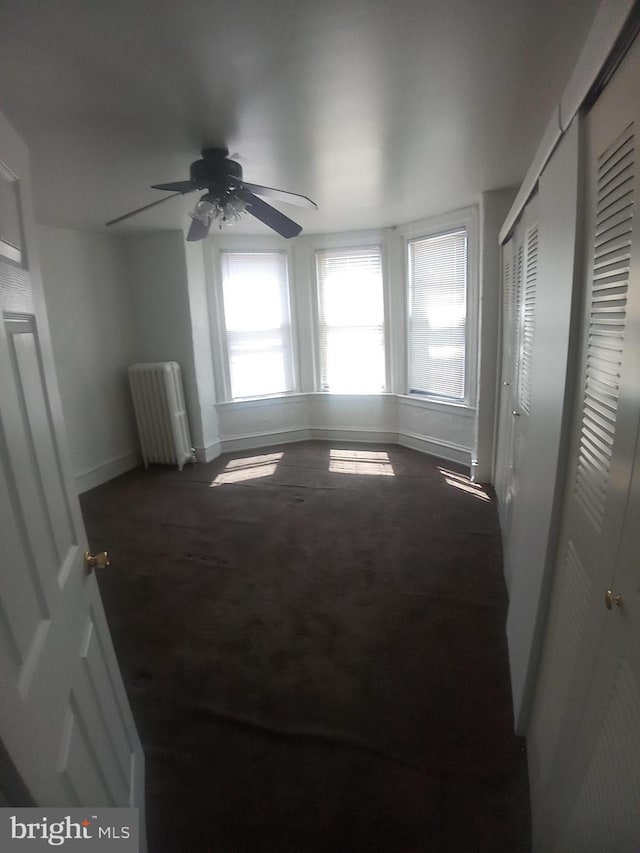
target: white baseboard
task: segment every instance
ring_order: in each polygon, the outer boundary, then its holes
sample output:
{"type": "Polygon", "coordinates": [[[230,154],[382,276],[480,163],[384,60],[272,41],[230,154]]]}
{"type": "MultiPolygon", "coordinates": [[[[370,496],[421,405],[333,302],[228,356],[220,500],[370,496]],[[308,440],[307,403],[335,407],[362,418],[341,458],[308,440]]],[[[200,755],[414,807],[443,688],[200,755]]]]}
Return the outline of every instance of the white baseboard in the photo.
{"type": "Polygon", "coordinates": [[[397,436],[397,443],[403,446],[447,460],[459,463],[467,466],[471,469],[471,456],[472,452],[470,448],[465,447],[439,439],[406,432],[400,432],[397,436]]]}
{"type": "Polygon", "coordinates": [[[75,476],[75,482],[78,494],[81,494],[118,476],[136,467],[142,463],[142,458],[140,452],[136,450],[126,454],[121,455],[101,464],[80,473],[75,476]]]}
{"type": "Polygon", "coordinates": [[[222,446],[220,441],[217,441],[204,447],[200,446],[195,446],[196,461],[201,462],[208,463],[220,456],[223,451],[222,446]]]}
{"type": "Polygon", "coordinates": [[[491,465],[472,461],[472,478],[474,482],[494,485],[493,476],[491,465]]]}
{"type": "MultiPolygon", "coordinates": [[[[442,440],[405,432],[401,433],[352,428],[318,427],[311,428],[299,427],[223,438],[213,444],[195,448],[198,462],[211,462],[223,453],[246,450],[313,439],[317,440],[391,444],[397,444],[447,460],[470,466],[472,450],[442,440]]],[[[77,493],[81,494],[118,476],[142,463],[140,451],[133,451],[84,471],[74,477],[77,493]]]]}
{"type": "Polygon", "coordinates": [[[220,443],[222,452],[232,452],[314,439],[315,440],[391,444],[396,444],[470,467],[472,449],[442,440],[406,432],[399,433],[388,431],[379,431],[360,428],[312,427],[277,430],[261,433],[247,434],[221,439],[220,443]]]}
{"type": "Polygon", "coordinates": [[[310,430],[311,438],[318,440],[331,441],[359,442],[396,444],[398,441],[398,435],[396,432],[378,431],[361,428],[333,427],[312,427],[310,430]]]}
{"type": "Polygon", "coordinates": [[[251,449],[308,440],[312,437],[310,428],[298,427],[264,432],[260,433],[239,435],[227,438],[221,438],[220,443],[223,452],[231,452],[251,449]]]}

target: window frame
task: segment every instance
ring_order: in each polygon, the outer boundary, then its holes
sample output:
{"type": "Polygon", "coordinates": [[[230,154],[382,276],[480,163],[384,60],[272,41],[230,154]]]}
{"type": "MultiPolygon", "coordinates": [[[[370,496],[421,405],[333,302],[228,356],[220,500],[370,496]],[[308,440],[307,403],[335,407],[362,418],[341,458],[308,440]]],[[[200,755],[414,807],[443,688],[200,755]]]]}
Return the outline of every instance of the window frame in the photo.
{"type": "Polygon", "coordinates": [[[314,393],[318,393],[324,396],[334,395],[344,397],[382,396],[394,393],[391,378],[391,349],[389,277],[388,229],[376,229],[332,234],[314,235],[307,236],[304,242],[304,249],[307,259],[311,291],[311,325],[313,344],[312,348],[314,393]],[[385,391],[370,393],[323,391],[321,385],[320,322],[319,311],[319,291],[316,260],[318,252],[345,252],[351,250],[355,251],[375,247],[380,251],[383,295],[383,330],[385,369],[385,391]]]}
{"type": "Polygon", "coordinates": [[[421,401],[440,407],[475,409],[477,402],[477,386],[479,315],[479,295],[478,276],[479,256],[478,233],[478,210],[475,205],[414,223],[399,229],[403,242],[403,265],[404,331],[405,335],[404,358],[403,396],[410,400],[421,401]],[[412,241],[431,238],[465,229],[467,238],[467,309],[465,325],[465,395],[463,399],[457,400],[426,392],[412,391],[410,387],[410,293],[411,289],[409,255],[409,245],[412,241]]]}
{"type": "Polygon", "coordinates": [[[323,394],[335,394],[343,396],[363,396],[389,393],[388,316],[386,294],[386,277],[384,245],[381,241],[377,240],[372,242],[351,243],[347,245],[334,245],[327,247],[313,247],[312,252],[314,275],[315,306],[315,335],[317,339],[317,375],[316,379],[318,391],[323,394]],[[322,388],[322,360],[321,351],[322,325],[320,317],[320,279],[318,273],[319,255],[323,253],[329,255],[333,253],[347,256],[351,253],[370,252],[375,252],[379,255],[382,293],[382,331],[384,370],[383,375],[383,388],[378,391],[339,391],[322,388]]]}
{"type": "Polygon", "coordinates": [[[289,397],[299,393],[298,338],[296,328],[296,309],[292,269],[293,265],[291,249],[276,239],[235,235],[230,237],[225,235],[217,239],[213,251],[207,252],[210,277],[214,284],[210,306],[212,337],[212,350],[216,391],[216,403],[240,403],[289,397]],[[223,258],[224,254],[276,254],[284,257],[287,289],[287,304],[289,315],[289,342],[291,362],[292,390],[234,398],[232,394],[228,338],[225,314],[223,276],[223,258]]]}

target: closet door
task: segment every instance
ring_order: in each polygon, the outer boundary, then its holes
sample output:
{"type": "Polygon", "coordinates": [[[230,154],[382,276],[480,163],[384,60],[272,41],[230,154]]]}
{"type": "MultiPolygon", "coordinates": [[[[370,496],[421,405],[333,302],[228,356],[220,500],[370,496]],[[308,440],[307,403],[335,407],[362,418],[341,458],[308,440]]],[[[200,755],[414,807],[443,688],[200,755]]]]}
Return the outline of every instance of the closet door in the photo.
{"type": "Polygon", "coordinates": [[[514,238],[512,237],[502,248],[502,350],[501,381],[499,407],[498,436],[495,485],[501,519],[504,519],[511,452],[510,444],[513,374],[513,360],[510,346],[512,322],[512,294],[514,286],[514,238]]]}
{"type": "Polygon", "coordinates": [[[640,510],[637,450],[640,415],[640,241],[634,218],[639,198],[637,134],[640,123],[640,44],[636,44],[586,119],[586,220],[583,270],[585,298],[581,332],[581,357],[573,418],[570,460],[558,557],[534,706],[528,734],[535,850],[598,853],[640,850],[640,635],[639,528],[640,510]]]}
{"type": "Polygon", "coordinates": [[[523,477],[531,408],[531,378],[533,365],[535,324],[535,304],[538,263],[538,199],[535,195],[527,206],[518,229],[518,243],[516,268],[517,282],[513,304],[514,325],[512,330],[513,374],[513,387],[511,416],[511,473],[508,491],[510,499],[506,529],[506,540],[513,539],[514,531],[513,524],[521,510],[524,486],[523,477]]]}
{"type": "Polygon", "coordinates": [[[538,264],[538,228],[537,219],[538,201],[536,195],[528,204],[511,240],[505,247],[504,264],[504,309],[505,325],[503,333],[503,365],[500,412],[500,436],[502,452],[498,490],[503,537],[505,545],[505,576],[509,587],[513,570],[514,522],[521,510],[523,491],[523,474],[529,419],[531,412],[531,380],[535,326],[535,300],[538,264]]]}
{"type": "MultiPolygon", "coordinates": [[[[519,354],[519,343],[521,335],[521,307],[523,264],[522,223],[517,226],[513,239],[512,285],[511,294],[509,338],[508,346],[509,360],[508,368],[509,386],[509,407],[505,427],[505,438],[507,450],[506,481],[502,522],[503,540],[508,544],[511,536],[514,498],[518,488],[518,470],[520,462],[517,450],[514,419],[517,405],[519,354]]],[[[505,567],[508,585],[510,583],[511,573],[508,560],[505,567]]]]}
{"type": "Polygon", "coordinates": [[[602,596],[601,606],[605,612],[605,622],[583,718],[577,733],[574,755],[566,781],[570,794],[566,801],[568,810],[555,849],[564,853],[613,853],[640,850],[640,570],[640,453],[637,452],[634,473],[621,541],[620,557],[609,588],[602,596]]]}

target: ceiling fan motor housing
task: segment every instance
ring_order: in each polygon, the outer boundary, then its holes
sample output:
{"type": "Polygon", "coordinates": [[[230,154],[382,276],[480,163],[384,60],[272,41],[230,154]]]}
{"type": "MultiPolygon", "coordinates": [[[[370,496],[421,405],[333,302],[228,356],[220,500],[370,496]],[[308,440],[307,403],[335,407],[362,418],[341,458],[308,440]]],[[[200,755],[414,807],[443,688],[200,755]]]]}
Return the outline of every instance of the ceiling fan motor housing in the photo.
{"type": "Polygon", "coordinates": [[[243,173],[241,165],[235,161],[227,159],[227,149],[205,149],[202,153],[204,158],[193,162],[190,167],[190,180],[200,189],[204,189],[224,191],[234,190],[242,180],[243,173]]]}
{"type": "Polygon", "coordinates": [[[242,166],[229,158],[228,148],[206,148],[201,151],[202,158],[192,163],[190,167],[190,179],[186,181],[176,181],[152,185],[153,189],[162,190],[171,194],[108,222],[107,225],[113,225],[158,205],[169,199],[197,190],[206,190],[206,194],[201,198],[192,214],[192,222],[187,237],[187,241],[203,240],[207,237],[211,223],[215,217],[220,217],[221,222],[232,222],[237,220],[245,211],[285,238],[296,237],[302,229],[300,225],[260,198],[264,195],[284,202],[300,204],[306,207],[318,207],[308,198],[297,194],[244,182],[242,166]]]}

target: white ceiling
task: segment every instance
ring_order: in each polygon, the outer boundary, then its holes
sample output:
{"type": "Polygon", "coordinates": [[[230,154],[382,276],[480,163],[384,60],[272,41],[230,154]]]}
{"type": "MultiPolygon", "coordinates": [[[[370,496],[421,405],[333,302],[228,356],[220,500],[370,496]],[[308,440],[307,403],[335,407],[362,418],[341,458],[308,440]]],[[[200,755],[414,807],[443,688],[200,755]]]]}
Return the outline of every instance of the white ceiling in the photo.
{"type": "MultiPolygon", "coordinates": [[[[400,224],[471,203],[480,192],[519,184],[569,76],[597,8],[595,0],[217,0],[5,0],[0,6],[0,108],[23,136],[31,150],[38,220],[47,224],[100,230],[105,221],[160,197],[150,184],[184,179],[203,145],[223,145],[240,154],[246,180],[308,195],[320,205],[317,212],[278,204],[308,232],[338,231],[400,224]]],[[[180,227],[195,196],[177,198],[116,228],[180,227]]],[[[252,220],[238,229],[268,234],[266,227],[252,220]]]]}

